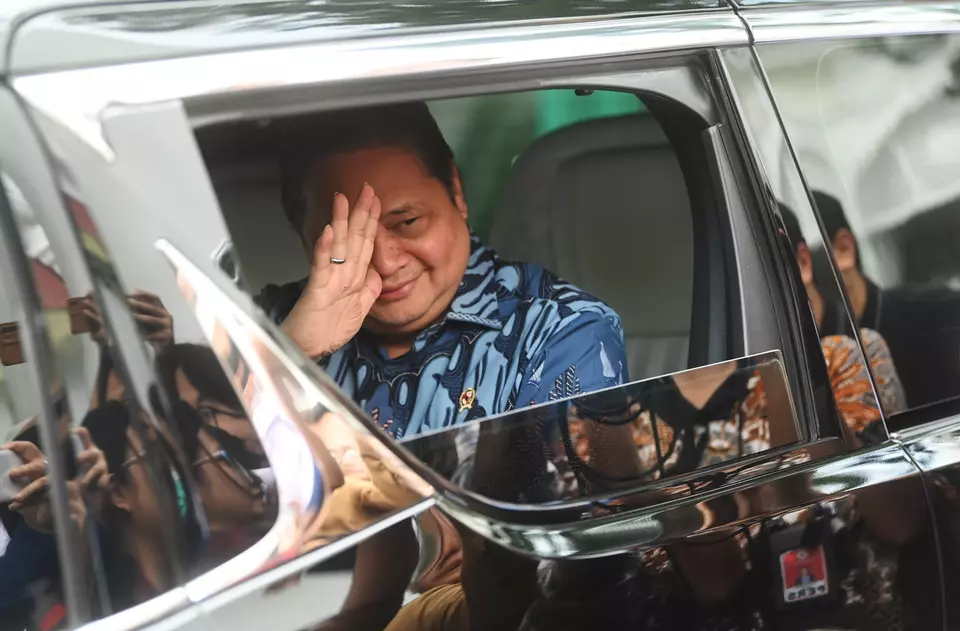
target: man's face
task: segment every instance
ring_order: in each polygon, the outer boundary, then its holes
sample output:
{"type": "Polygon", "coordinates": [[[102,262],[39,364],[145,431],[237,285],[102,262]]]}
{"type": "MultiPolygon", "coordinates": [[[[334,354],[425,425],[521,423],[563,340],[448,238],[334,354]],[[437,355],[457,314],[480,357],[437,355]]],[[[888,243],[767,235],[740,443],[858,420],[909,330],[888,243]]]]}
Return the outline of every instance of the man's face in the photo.
{"type": "Polygon", "coordinates": [[[422,163],[416,156],[402,149],[384,147],[361,150],[328,158],[315,164],[308,174],[305,190],[308,206],[302,233],[304,244],[312,255],[314,244],[331,217],[331,206],[334,194],[338,192],[347,196],[352,205],[365,183],[369,183],[380,200],[382,212],[371,264],[383,281],[383,290],[364,322],[364,328],[376,333],[390,335],[415,333],[427,327],[442,315],[454,297],[466,269],[470,248],[466,206],[456,173],[453,198],[438,179],[430,177],[422,163]]]}

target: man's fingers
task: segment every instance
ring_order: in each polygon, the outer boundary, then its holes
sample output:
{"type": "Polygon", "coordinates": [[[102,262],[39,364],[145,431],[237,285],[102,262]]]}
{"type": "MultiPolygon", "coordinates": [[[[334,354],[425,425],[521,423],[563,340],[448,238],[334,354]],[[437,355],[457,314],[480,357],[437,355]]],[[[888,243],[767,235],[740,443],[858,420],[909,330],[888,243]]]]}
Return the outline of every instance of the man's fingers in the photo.
{"type": "Polygon", "coordinates": [[[327,258],[346,259],[348,252],[349,218],[349,202],[343,194],[337,193],[334,196],[332,218],[331,224],[333,232],[333,242],[331,251],[327,258]]]}
{"type": "Polygon", "coordinates": [[[318,275],[325,271],[331,264],[330,259],[332,255],[333,237],[333,228],[328,224],[324,229],[314,245],[313,268],[313,274],[318,275]]]}
{"type": "Polygon", "coordinates": [[[362,209],[368,212],[370,203],[375,195],[374,191],[371,185],[365,182],[354,203],[354,210],[362,209]]]}
{"type": "Polygon", "coordinates": [[[354,263],[358,261],[363,245],[364,234],[373,203],[376,197],[372,187],[365,183],[350,213],[349,222],[348,262],[354,263]]]}
{"type": "Polygon", "coordinates": [[[366,270],[369,266],[371,261],[375,243],[376,235],[379,228],[379,220],[381,212],[381,203],[378,197],[375,196],[372,201],[370,211],[368,215],[366,223],[361,234],[361,247],[358,260],[358,264],[362,270],[366,270]]]}

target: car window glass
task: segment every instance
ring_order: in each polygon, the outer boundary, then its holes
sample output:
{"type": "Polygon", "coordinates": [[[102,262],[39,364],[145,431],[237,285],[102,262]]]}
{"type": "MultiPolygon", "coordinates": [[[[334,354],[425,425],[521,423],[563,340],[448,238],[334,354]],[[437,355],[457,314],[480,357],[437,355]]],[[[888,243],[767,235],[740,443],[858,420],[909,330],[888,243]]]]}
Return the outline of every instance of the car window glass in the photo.
{"type": "Polygon", "coordinates": [[[798,437],[794,411],[779,353],[769,353],[734,361],[725,362],[512,412],[444,431],[424,434],[404,441],[404,445],[441,475],[463,488],[494,500],[527,504],[549,504],[613,491],[636,492],[646,483],[695,472],[699,468],[717,465],[795,443],[798,437]]]}
{"type": "MultiPolygon", "coordinates": [[[[960,155],[955,151],[960,103],[957,99],[957,59],[960,37],[934,35],[760,46],[760,51],[772,90],[811,192],[874,374],[881,391],[881,402],[888,415],[954,398],[960,393],[960,299],[955,242],[958,192],[954,176],[960,155]],[[902,382],[902,389],[884,387],[894,378],[902,382]]],[[[829,283],[829,270],[817,270],[818,282],[829,283]]]]}

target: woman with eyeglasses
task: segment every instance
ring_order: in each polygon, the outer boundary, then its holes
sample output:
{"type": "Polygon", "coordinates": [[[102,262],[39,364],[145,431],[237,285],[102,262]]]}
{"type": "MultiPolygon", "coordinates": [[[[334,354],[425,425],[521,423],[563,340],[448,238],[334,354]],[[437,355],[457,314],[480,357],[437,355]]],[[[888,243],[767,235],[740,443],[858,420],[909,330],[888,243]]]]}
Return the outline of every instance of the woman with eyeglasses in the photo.
{"type": "Polygon", "coordinates": [[[270,466],[255,430],[231,384],[210,348],[191,344],[175,344],[165,349],[157,358],[158,375],[171,403],[171,414],[193,474],[210,528],[210,539],[204,544],[201,565],[192,569],[195,573],[234,556],[263,536],[276,519],[276,502],[274,490],[259,476],[270,466]]]}

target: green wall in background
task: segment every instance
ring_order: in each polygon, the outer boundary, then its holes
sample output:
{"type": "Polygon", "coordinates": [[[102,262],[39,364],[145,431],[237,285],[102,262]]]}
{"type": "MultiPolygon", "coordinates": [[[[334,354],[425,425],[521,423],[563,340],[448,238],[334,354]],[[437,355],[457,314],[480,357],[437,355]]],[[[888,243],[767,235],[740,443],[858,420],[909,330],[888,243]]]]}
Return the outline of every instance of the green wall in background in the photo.
{"type": "Polygon", "coordinates": [[[431,102],[430,107],[454,153],[460,169],[470,210],[470,224],[479,235],[486,236],[490,228],[500,192],[507,181],[513,161],[538,137],[574,123],[592,119],[645,112],[644,104],[633,94],[608,91],[599,91],[580,97],[573,90],[565,89],[463,98],[431,102]]]}

